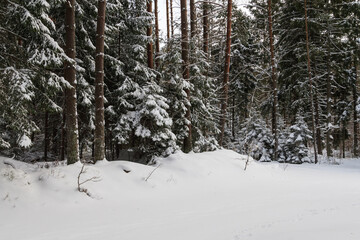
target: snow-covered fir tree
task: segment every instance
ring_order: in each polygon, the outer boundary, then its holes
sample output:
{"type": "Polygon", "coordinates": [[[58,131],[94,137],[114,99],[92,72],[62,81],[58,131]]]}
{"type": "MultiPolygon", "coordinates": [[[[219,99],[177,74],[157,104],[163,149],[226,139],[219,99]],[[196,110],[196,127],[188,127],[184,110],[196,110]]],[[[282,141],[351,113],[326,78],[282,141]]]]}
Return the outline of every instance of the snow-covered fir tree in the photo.
{"type": "Polygon", "coordinates": [[[298,114],[296,118],[296,122],[283,132],[284,133],[280,136],[279,153],[279,161],[289,163],[298,164],[306,162],[311,162],[309,154],[309,145],[311,138],[312,140],[311,132],[308,127],[301,114],[298,114]]]}
{"type": "Polygon", "coordinates": [[[29,1],[15,0],[13,1],[6,1],[0,6],[1,16],[1,21],[0,25],[1,37],[0,47],[1,51],[0,76],[3,94],[6,96],[1,106],[0,123],[1,132],[0,141],[5,148],[16,144],[22,147],[29,147],[31,144],[31,134],[40,130],[33,116],[39,111],[61,111],[61,108],[55,100],[58,93],[68,86],[67,82],[58,73],[64,62],[67,58],[63,50],[54,38],[55,34],[55,26],[54,21],[49,15],[51,6],[48,0],[35,0],[29,1]]]}
{"type": "Polygon", "coordinates": [[[240,137],[239,142],[239,150],[243,153],[249,155],[255,159],[261,161],[267,162],[271,161],[271,156],[273,153],[273,137],[271,131],[267,126],[265,122],[262,118],[260,114],[255,112],[252,116],[247,119],[242,128],[239,134],[240,137]]]}
{"type": "Polygon", "coordinates": [[[143,1],[137,1],[123,0],[121,2],[123,7],[124,15],[118,19],[120,51],[119,56],[119,60],[124,63],[121,70],[123,74],[120,75],[116,84],[116,88],[111,95],[112,101],[109,108],[113,118],[114,139],[116,143],[128,149],[139,151],[139,155],[149,158],[156,155],[168,155],[176,150],[176,138],[171,129],[173,123],[167,111],[169,106],[165,97],[161,95],[163,90],[156,81],[156,75],[153,69],[149,68],[146,64],[146,46],[148,42],[153,40],[146,37],[146,26],[152,24],[153,16],[146,11],[146,3],[143,1]]]}

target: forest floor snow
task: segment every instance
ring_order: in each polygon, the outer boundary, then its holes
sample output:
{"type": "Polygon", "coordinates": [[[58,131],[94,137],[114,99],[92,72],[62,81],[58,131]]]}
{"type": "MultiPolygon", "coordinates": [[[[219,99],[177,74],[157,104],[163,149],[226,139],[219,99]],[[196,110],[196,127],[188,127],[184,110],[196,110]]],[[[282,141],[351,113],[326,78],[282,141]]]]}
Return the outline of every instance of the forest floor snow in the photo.
{"type": "Polygon", "coordinates": [[[310,164],[294,165],[250,161],[246,171],[244,169],[247,157],[226,149],[213,152],[184,154],[179,152],[165,159],[159,158],[156,166],[148,166],[122,161],[109,162],[105,161],[85,167],[86,173],[81,175],[81,181],[96,177],[98,181],[90,181],[83,184],[91,197],[77,191],[77,180],[82,164],[78,163],[70,166],[50,166],[46,168],[39,164],[31,165],[5,158],[0,158],[0,240],[145,240],[244,240],[249,239],[268,240],[302,240],[306,239],[329,240],[360,240],[360,159],[350,159],[342,161],[340,165],[320,164],[310,164]]]}

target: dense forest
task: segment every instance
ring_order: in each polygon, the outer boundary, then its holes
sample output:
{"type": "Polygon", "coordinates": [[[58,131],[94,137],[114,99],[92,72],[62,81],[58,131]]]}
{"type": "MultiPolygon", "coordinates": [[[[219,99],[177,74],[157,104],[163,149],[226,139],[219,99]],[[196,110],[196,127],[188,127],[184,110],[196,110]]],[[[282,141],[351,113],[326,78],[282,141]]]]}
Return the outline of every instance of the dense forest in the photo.
{"type": "Polygon", "coordinates": [[[0,153],[28,162],[66,160],[69,165],[81,159],[96,161],[120,159],[148,163],[156,156],[167,156],[178,150],[189,152],[213,151],[220,148],[232,149],[260,161],[274,161],[292,163],[317,162],[319,156],[332,157],[359,156],[359,123],[360,101],[358,90],[360,46],[360,0],[250,0],[244,9],[231,0],[166,0],[166,9],[159,9],[157,0],[2,0],[0,6],[0,153]],[[166,11],[167,28],[164,37],[159,33],[159,11],[166,11]]]}

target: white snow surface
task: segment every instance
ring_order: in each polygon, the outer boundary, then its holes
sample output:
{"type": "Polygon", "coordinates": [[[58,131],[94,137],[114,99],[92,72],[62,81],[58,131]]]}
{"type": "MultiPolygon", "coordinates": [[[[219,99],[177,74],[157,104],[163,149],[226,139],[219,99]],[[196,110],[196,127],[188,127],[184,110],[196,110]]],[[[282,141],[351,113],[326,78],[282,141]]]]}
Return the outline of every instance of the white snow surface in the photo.
{"type": "Polygon", "coordinates": [[[145,240],[244,240],[248,239],[291,240],[315,239],[320,240],[360,240],[360,159],[346,159],[339,165],[322,164],[318,165],[311,164],[293,165],[274,163],[260,163],[251,160],[245,172],[244,168],[247,157],[228,150],[220,150],[213,152],[184,154],[179,152],[167,158],[157,158],[157,166],[148,166],[122,161],[109,162],[103,161],[93,165],[86,166],[87,171],[80,180],[98,177],[102,179],[97,182],[88,182],[83,185],[92,197],[77,191],[77,177],[82,165],[78,163],[70,166],[52,166],[43,169],[39,165],[30,165],[6,158],[0,158],[0,239],[13,240],[145,240]],[[12,164],[15,168],[3,162],[12,164]]]}

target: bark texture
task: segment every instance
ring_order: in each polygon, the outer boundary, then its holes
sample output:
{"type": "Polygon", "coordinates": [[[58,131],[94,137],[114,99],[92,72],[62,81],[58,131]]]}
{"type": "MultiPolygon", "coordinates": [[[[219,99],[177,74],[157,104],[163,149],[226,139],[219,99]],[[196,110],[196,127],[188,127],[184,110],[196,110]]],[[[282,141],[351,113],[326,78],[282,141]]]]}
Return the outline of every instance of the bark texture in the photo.
{"type": "MultiPolygon", "coordinates": [[[[152,33],[152,28],[150,24],[147,28],[147,35],[149,38],[149,43],[147,44],[147,48],[148,66],[150,68],[154,68],[153,53],[152,33]]],[[[147,0],[147,12],[152,13],[152,0],[147,0]]]]}
{"type": "MultiPolygon", "coordinates": [[[[181,14],[181,39],[182,39],[181,43],[182,49],[183,71],[183,78],[188,81],[189,81],[190,77],[189,66],[189,41],[188,30],[187,9],[187,1],[185,0],[181,0],[180,2],[181,14]]],[[[187,153],[191,151],[192,149],[192,135],[191,114],[190,105],[188,105],[187,108],[186,115],[188,131],[188,135],[184,140],[184,152],[187,153]]],[[[187,99],[188,97],[189,103],[190,101],[190,89],[186,89],[187,99]]]]}
{"type": "Polygon", "coordinates": [[[314,105],[313,88],[313,84],[311,72],[310,56],[309,41],[308,21],[307,18],[307,0],[304,0],[305,20],[306,43],[307,59],[308,76],[309,80],[310,99],[311,103],[312,127],[313,139],[314,151],[315,163],[316,165],[318,161],[317,154],[317,137],[316,130],[317,128],[315,122],[315,112],[314,105]]]}
{"type": "Polygon", "coordinates": [[[104,103],[104,46],[105,24],[106,4],[106,0],[99,0],[98,3],[97,33],[96,36],[96,47],[95,70],[96,74],[95,83],[95,124],[94,147],[94,162],[105,159],[105,134],[104,103]]]}
{"type": "Polygon", "coordinates": [[[190,25],[191,39],[195,37],[196,35],[197,28],[196,19],[196,11],[195,0],[190,0],[190,25]]]}
{"type": "Polygon", "coordinates": [[[203,50],[205,54],[208,54],[209,50],[209,17],[208,19],[209,11],[209,5],[207,2],[203,2],[203,50]]]}
{"type": "Polygon", "coordinates": [[[64,76],[71,86],[72,87],[65,90],[66,108],[66,124],[67,146],[67,164],[73,164],[79,160],[79,149],[78,130],[77,107],[76,84],[75,55],[76,57],[75,44],[75,0],[67,0],[66,5],[65,28],[65,52],[69,58],[73,59],[73,62],[67,61],[65,63],[65,71],[64,76]]]}
{"type": "Polygon", "coordinates": [[[220,134],[219,142],[220,146],[223,146],[223,142],[225,129],[225,125],[227,118],[227,104],[228,100],[229,82],[230,59],[231,49],[231,28],[232,6],[232,0],[228,0],[227,15],[227,30],[226,39],[225,60],[225,65],[223,83],[223,94],[221,107],[220,134]]]}
{"type": "Polygon", "coordinates": [[[358,119],[357,102],[358,98],[357,83],[358,74],[357,73],[357,58],[355,54],[354,56],[354,72],[355,76],[354,76],[353,95],[353,128],[354,133],[353,148],[353,152],[355,157],[359,156],[358,143],[358,119]]]}
{"type": "Polygon", "coordinates": [[[277,86],[276,67],[275,63],[274,44],[273,38],[272,23],[272,1],[268,0],[268,21],[269,29],[268,27],[269,33],[270,50],[271,62],[271,72],[272,86],[273,96],[272,117],[272,131],[274,139],[274,152],[273,161],[276,161],[278,157],[278,142],[277,121],[277,105],[278,99],[277,94],[278,96],[277,86]]]}
{"type": "Polygon", "coordinates": [[[170,21],[171,25],[170,23],[171,29],[171,37],[175,36],[174,35],[174,31],[173,18],[173,0],[170,0],[170,13],[171,17],[170,21]]]}
{"type": "Polygon", "coordinates": [[[154,0],[155,4],[155,31],[156,39],[155,43],[156,47],[155,62],[156,68],[157,70],[160,65],[160,61],[159,57],[160,53],[160,44],[159,31],[158,14],[158,0],[154,0]]]}
{"type": "Polygon", "coordinates": [[[171,39],[170,38],[170,26],[169,11],[169,0],[166,0],[166,14],[167,30],[167,40],[171,39]]]}

